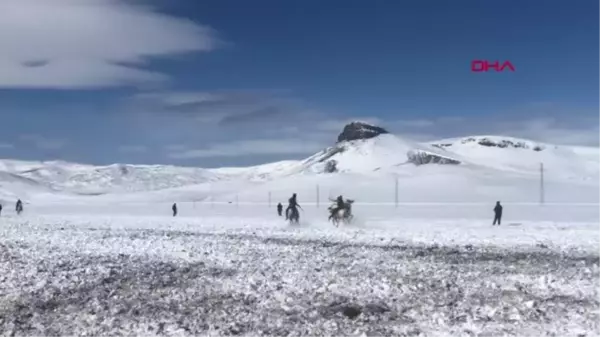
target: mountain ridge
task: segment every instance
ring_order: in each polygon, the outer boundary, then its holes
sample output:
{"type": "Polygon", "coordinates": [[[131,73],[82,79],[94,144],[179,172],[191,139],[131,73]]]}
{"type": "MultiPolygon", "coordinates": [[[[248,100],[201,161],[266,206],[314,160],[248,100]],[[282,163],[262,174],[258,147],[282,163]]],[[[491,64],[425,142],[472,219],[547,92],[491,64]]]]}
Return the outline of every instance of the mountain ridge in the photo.
{"type": "Polygon", "coordinates": [[[481,181],[521,178],[535,180],[539,174],[539,163],[544,162],[550,171],[547,179],[573,184],[589,183],[597,185],[600,157],[594,148],[559,146],[519,138],[488,135],[467,136],[424,143],[416,142],[384,132],[380,133],[363,130],[377,130],[358,124],[359,132],[350,132],[353,136],[363,135],[357,139],[342,140],[302,160],[287,160],[245,167],[204,168],[169,165],[134,165],[118,163],[98,166],[60,161],[48,161],[34,162],[0,159],[0,199],[8,199],[20,196],[26,199],[42,193],[81,196],[149,193],[168,199],[170,195],[159,191],[181,191],[176,195],[203,199],[218,194],[226,195],[244,190],[260,190],[260,184],[273,188],[281,182],[282,186],[294,181],[337,181],[339,186],[330,185],[332,189],[344,189],[345,179],[383,181],[389,176],[404,177],[407,188],[416,188],[409,179],[437,181],[435,188],[455,186],[449,180],[468,182],[476,177],[481,181]]]}

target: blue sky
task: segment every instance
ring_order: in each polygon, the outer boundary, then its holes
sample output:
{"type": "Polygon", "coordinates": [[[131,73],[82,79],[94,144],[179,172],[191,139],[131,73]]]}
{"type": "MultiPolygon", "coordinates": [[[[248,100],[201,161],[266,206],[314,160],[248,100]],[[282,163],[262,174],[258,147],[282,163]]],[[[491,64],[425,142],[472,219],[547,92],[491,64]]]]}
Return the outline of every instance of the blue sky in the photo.
{"type": "Polygon", "coordinates": [[[210,167],[255,164],[282,159],[301,158],[333,143],[345,122],[356,119],[374,122],[401,136],[423,141],[477,134],[501,134],[555,143],[598,146],[598,2],[594,0],[568,1],[415,1],[274,1],[185,0],[167,1],[71,0],[0,0],[0,157],[33,160],[63,160],[99,164],[114,162],[189,165],[210,167]],[[508,60],[517,68],[515,72],[472,73],[469,65],[473,59],[508,60]]]}

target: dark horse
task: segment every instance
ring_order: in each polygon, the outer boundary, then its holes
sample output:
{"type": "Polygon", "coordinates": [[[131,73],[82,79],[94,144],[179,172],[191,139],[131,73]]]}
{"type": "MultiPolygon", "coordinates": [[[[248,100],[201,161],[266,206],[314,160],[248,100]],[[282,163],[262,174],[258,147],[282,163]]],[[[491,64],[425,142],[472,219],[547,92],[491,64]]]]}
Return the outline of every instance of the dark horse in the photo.
{"type": "Polygon", "coordinates": [[[297,208],[294,207],[288,210],[287,209],[287,214],[286,214],[291,223],[299,223],[299,213],[297,208]]]}

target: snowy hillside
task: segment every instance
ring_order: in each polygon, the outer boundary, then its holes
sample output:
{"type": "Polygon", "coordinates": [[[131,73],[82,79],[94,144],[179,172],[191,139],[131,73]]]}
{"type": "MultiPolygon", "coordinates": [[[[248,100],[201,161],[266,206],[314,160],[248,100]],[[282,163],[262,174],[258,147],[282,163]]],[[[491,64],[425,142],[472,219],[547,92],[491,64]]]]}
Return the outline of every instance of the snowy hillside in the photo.
{"type": "Polygon", "coordinates": [[[0,200],[7,202],[20,198],[26,201],[87,197],[86,200],[111,201],[166,202],[176,201],[267,202],[268,196],[275,200],[284,201],[293,192],[299,193],[305,203],[341,194],[349,195],[364,203],[393,202],[397,197],[399,202],[488,202],[498,199],[516,202],[535,202],[539,199],[540,163],[544,163],[544,178],[548,202],[598,202],[600,155],[597,148],[558,146],[509,137],[491,136],[477,136],[442,140],[428,144],[418,143],[390,134],[385,129],[354,121],[346,126],[333,145],[303,160],[290,160],[250,167],[208,169],[155,165],[134,165],[116,164],[105,166],[95,166],[61,162],[29,162],[10,160],[0,160],[0,200]],[[398,196],[394,194],[398,183],[398,196]]]}
{"type": "Polygon", "coordinates": [[[544,163],[544,168],[551,177],[582,181],[598,181],[600,158],[600,149],[595,148],[560,146],[511,137],[497,136],[472,136],[463,138],[449,139],[433,142],[432,146],[445,150],[449,153],[466,158],[479,165],[504,171],[528,174],[539,175],[540,164],[544,163]]]}
{"type": "Polygon", "coordinates": [[[447,154],[431,146],[411,142],[389,134],[383,134],[373,138],[362,140],[345,141],[334,146],[326,149],[303,161],[302,165],[306,171],[316,173],[328,173],[341,172],[364,173],[384,170],[394,169],[402,165],[412,164],[413,165],[423,163],[414,161],[420,154],[434,156],[442,159],[441,162],[447,162],[460,163],[460,161],[453,159],[451,154],[447,154]]]}
{"type": "Polygon", "coordinates": [[[50,190],[84,194],[101,194],[109,192],[130,192],[154,190],[188,185],[212,181],[219,179],[219,175],[208,170],[199,168],[189,168],[155,165],[135,165],[115,164],[107,166],[91,166],[57,161],[47,162],[28,162],[7,160],[0,162],[0,171],[22,179],[26,179],[42,188],[44,187],[50,190]]]}

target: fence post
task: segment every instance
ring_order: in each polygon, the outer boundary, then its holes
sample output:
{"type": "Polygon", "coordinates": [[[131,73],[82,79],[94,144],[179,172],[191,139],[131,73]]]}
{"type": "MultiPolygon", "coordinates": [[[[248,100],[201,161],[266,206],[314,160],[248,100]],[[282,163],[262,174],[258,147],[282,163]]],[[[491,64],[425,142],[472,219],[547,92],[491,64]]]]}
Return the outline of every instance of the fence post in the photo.
{"type": "Polygon", "coordinates": [[[319,186],[317,183],[316,188],[316,207],[319,208],[320,202],[320,197],[319,186]]]}
{"type": "Polygon", "coordinates": [[[396,176],[395,181],[395,206],[397,209],[398,205],[398,179],[396,176]]]}
{"type": "Polygon", "coordinates": [[[544,182],[544,168],[543,163],[540,163],[540,204],[544,204],[545,199],[544,182]]]}

